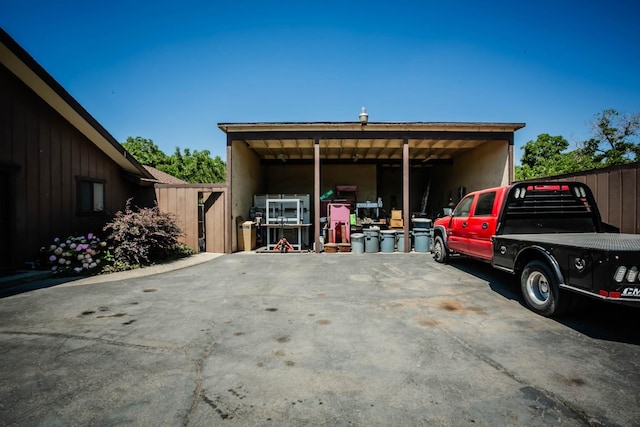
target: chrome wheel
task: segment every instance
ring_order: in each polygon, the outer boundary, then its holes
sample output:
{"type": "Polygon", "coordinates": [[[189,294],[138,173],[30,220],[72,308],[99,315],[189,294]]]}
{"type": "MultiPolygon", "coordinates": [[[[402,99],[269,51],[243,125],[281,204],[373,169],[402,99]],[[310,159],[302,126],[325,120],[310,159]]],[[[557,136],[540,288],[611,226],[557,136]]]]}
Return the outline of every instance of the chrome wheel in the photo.
{"type": "Polygon", "coordinates": [[[573,295],[560,289],[558,284],[563,278],[555,275],[546,262],[539,260],[531,260],[525,267],[522,272],[521,279],[521,288],[524,299],[528,307],[539,314],[549,317],[560,315],[567,312],[572,307],[573,295]]]}
{"type": "Polygon", "coordinates": [[[546,276],[541,271],[533,271],[526,280],[526,290],[532,302],[537,305],[544,305],[549,301],[550,293],[550,285],[546,276]]]}

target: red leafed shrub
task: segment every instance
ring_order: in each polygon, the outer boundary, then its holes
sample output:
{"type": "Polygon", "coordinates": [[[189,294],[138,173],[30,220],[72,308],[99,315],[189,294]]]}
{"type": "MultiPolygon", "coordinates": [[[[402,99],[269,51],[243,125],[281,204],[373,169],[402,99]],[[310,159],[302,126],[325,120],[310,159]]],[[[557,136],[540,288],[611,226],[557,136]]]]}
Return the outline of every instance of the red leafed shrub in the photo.
{"type": "Polygon", "coordinates": [[[132,266],[150,265],[156,262],[165,260],[184,250],[182,245],[176,239],[184,234],[177,224],[175,217],[169,213],[161,212],[157,206],[150,208],[137,208],[133,210],[130,205],[131,200],[128,200],[125,209],[116,213],[113,220],[105,226],[103,230],[108,233],[107,238],[111,255],[116,263],[132,266]]]}

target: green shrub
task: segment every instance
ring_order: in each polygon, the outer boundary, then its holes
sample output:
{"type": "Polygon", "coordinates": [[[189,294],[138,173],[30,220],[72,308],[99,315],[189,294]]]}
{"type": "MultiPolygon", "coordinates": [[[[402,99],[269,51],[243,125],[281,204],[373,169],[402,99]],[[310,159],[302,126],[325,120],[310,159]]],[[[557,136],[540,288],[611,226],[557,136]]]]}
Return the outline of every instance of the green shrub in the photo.
{"type": "Polygon", "coordinates": [[[183,243],[179,243],[175,246],[173,254],[174,259],[175,258],[181,258],[193,255],[197,252],[191,248],[183,243]]]}
{"type": "Polygon", "coordinates": [[[174,216],[159,210],[157,206],[150,208],[137,208],[132,210],[128,199],[125,209],[116,213],[113,220],[104,227],[104,231],[108,233],[107,238],[109,245],[109,254],[106,259],[111,261],[110,266],[118,271],[151,264],[173,258],[184,252],[181,245],[177,240],[183,233],[178,226],[174,216]]]}
{"type": "Polygon", "coordinates": [[[131,265],[127,263],[113,260],[111,260],[104,263],[102,267],[101,273],[104,274],[132,270],[139,268],[141,267],[137,265],[131,265]]]}

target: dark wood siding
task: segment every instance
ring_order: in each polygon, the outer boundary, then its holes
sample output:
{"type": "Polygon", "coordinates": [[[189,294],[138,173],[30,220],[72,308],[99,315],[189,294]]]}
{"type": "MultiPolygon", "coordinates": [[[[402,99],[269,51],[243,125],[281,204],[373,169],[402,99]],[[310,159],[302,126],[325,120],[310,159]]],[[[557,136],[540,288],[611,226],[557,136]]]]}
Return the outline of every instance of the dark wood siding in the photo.
{"type": "Polygon", "coordinates": [[[586,183],[592,190],[604,222],[618,227],[622,233],[640,234],[640,220],[639,216],[640,208],[640,162],[616,166],[560,176],[544,179],[555,181],[573,181],[586,183]]]}
{"type": "MultiPolygon", "coordinates": [[[[108,215],[122,209],[127,199],[136,194],[142,194],[140,187],[124,179],[120,167],[3,66],[0,65],[0,167],[12,173],[12,201],[4,200],[0,203],[11,203],[11,239],[13,243],[10,266],[22,267],[24,262],[38,258],[39,248],[55,237],[66,237],[71,234],[100,233],[108,215]],[[77,209],[76,176],[105,181],[105,215],[78,215],[77,209]]],[[[147,190],[151,195],[148,200],[153,198],[153,190],[150,186],[147,190]]]]}

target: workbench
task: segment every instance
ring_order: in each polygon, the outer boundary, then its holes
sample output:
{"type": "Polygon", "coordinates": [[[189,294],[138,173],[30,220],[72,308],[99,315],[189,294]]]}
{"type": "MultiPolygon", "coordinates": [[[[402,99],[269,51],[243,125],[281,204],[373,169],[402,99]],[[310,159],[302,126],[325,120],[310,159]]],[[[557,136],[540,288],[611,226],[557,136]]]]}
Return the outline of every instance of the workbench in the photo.
{"type": "Polygon", "coordinates": [[[267,229],[266,236],[266,244],[267,250],[272,250],[275,248],[281,237],[278,231],[282,228],[284,230],[296,230],[297,240],[296,242],[288,242],[297,250],[302,250],[302,229],[307,229],[313,224],[295,224],[291,223],[277,224],[266,224],[266,223],[259,226],[267,229]],[[277,232],[277,236],[274,243],[271,240],[271,232],[274,228],[277,232]]]}

